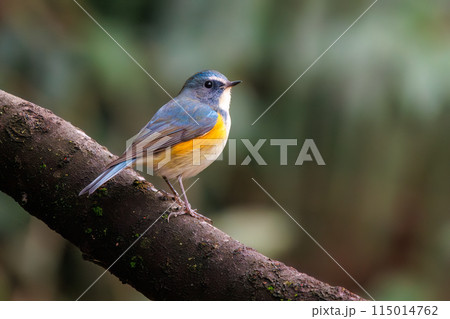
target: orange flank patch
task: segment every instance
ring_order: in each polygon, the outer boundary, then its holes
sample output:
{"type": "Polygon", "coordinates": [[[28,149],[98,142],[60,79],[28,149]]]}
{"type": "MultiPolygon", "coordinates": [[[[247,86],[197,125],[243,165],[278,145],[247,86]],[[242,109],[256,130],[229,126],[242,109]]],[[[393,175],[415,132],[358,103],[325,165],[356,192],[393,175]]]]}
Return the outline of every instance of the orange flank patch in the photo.
{"type": "Polygon", "coordinates": [[[153,155],[152,160],[154,171],[156,175],[165,176],[170,179],[175,178],[180,175],[184,178],[195,176],[214,161],[221,153],[225,145],[228,134],[227,128],[221,115],[219,114],[215,126],[207,133],[192,140],[183,142],[173,146],[165,152],[159,152],[153,155]]]}
{"type": "Polygon", "coordinates": [[[200,151],[203,152],[205,148],[212,148],[217,145],[222,143],[222,140],[226,138],[227,134],[227,130],[224,122],[222,116],[218,113],[218,118],[216,123],[214,127],[207,133],[192,140],[183,142],[176,145],[172,146],[171,152],[172,156],[181,156],[189,154],[189,157],[194,149],[194,144],[196,149],[200,148],[200,151]]]}

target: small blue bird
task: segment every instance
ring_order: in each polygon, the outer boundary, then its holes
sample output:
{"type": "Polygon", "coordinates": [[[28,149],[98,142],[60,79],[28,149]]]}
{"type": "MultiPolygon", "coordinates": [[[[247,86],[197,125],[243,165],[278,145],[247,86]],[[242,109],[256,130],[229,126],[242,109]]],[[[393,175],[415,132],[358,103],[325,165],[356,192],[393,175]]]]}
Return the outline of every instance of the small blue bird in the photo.
{"type": "Polygon", "coordinates": [[[90,195],[103,184],[112,178],[128,166],[145,164],[152,169],[155,174],[162,177],[168,184],[178,203],[182,204],[177,192],[170,182],[169,179],[178,179],[184,198],[184,210],[168,216],[186,214],[202,219],[210,220],[192,209],[187,198],[183,184],[183,179],[195,176],[216,160],[223,150],[228,138],[231,122],[229,111],[231,96],[231,88],[242,81],[230,81],[222,74],[213,70],[207,70],[196,73],[186,81],[178,96],[177,96],[160,108],[144,128],[138,133],[133,142],[119,158],[111,163],[98,177],[81,191],[79,195],[87,193],[90,195]]]}

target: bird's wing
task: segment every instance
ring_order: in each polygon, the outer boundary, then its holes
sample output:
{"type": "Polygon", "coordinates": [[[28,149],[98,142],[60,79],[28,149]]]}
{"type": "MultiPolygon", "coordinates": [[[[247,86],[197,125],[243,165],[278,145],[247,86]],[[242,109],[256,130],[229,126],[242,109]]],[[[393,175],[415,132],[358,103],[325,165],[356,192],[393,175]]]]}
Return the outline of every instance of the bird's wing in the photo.
{"type": "Polygon", "coordinates": [[[191,140],[207,133],[213,128],[217,121],[218,115],[210,106],[191,99],[182,99],[172,100],[159,109],[155,115],[143,129],[138,133],[133,142],[119,158],[108,165],[108,168],[125,161],[145,156],[148,154],[159,152],[169,147],[185,141],[191,140]]]}

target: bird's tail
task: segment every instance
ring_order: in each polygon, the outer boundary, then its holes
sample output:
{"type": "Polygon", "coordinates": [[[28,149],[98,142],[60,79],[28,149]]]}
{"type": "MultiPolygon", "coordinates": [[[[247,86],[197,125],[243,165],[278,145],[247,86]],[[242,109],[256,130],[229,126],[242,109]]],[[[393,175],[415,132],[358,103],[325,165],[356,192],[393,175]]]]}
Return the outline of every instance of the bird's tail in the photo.
{"type": "Polygon", "coordinates": [[[135,160],[136,159],[130,159],[123,162],[121,162],[107,169],[102,173],[93,181],[82,190],[79,194],[79,196],[83,195],[83,194],[87,193],[90,195],[103,184],[112,178],[128,166],[132,164],[135,160]]]}

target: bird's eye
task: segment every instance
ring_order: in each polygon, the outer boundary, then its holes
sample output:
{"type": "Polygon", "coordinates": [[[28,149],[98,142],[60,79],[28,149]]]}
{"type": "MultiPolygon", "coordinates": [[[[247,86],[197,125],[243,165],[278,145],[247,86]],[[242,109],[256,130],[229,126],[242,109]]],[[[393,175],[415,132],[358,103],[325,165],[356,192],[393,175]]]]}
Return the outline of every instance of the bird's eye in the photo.
{"type": "Polygon", "coordinates": [[[204,84],[205,87],[207,88],[211,88],[213,85],[212,81],[206,81],[204,84]]]}

